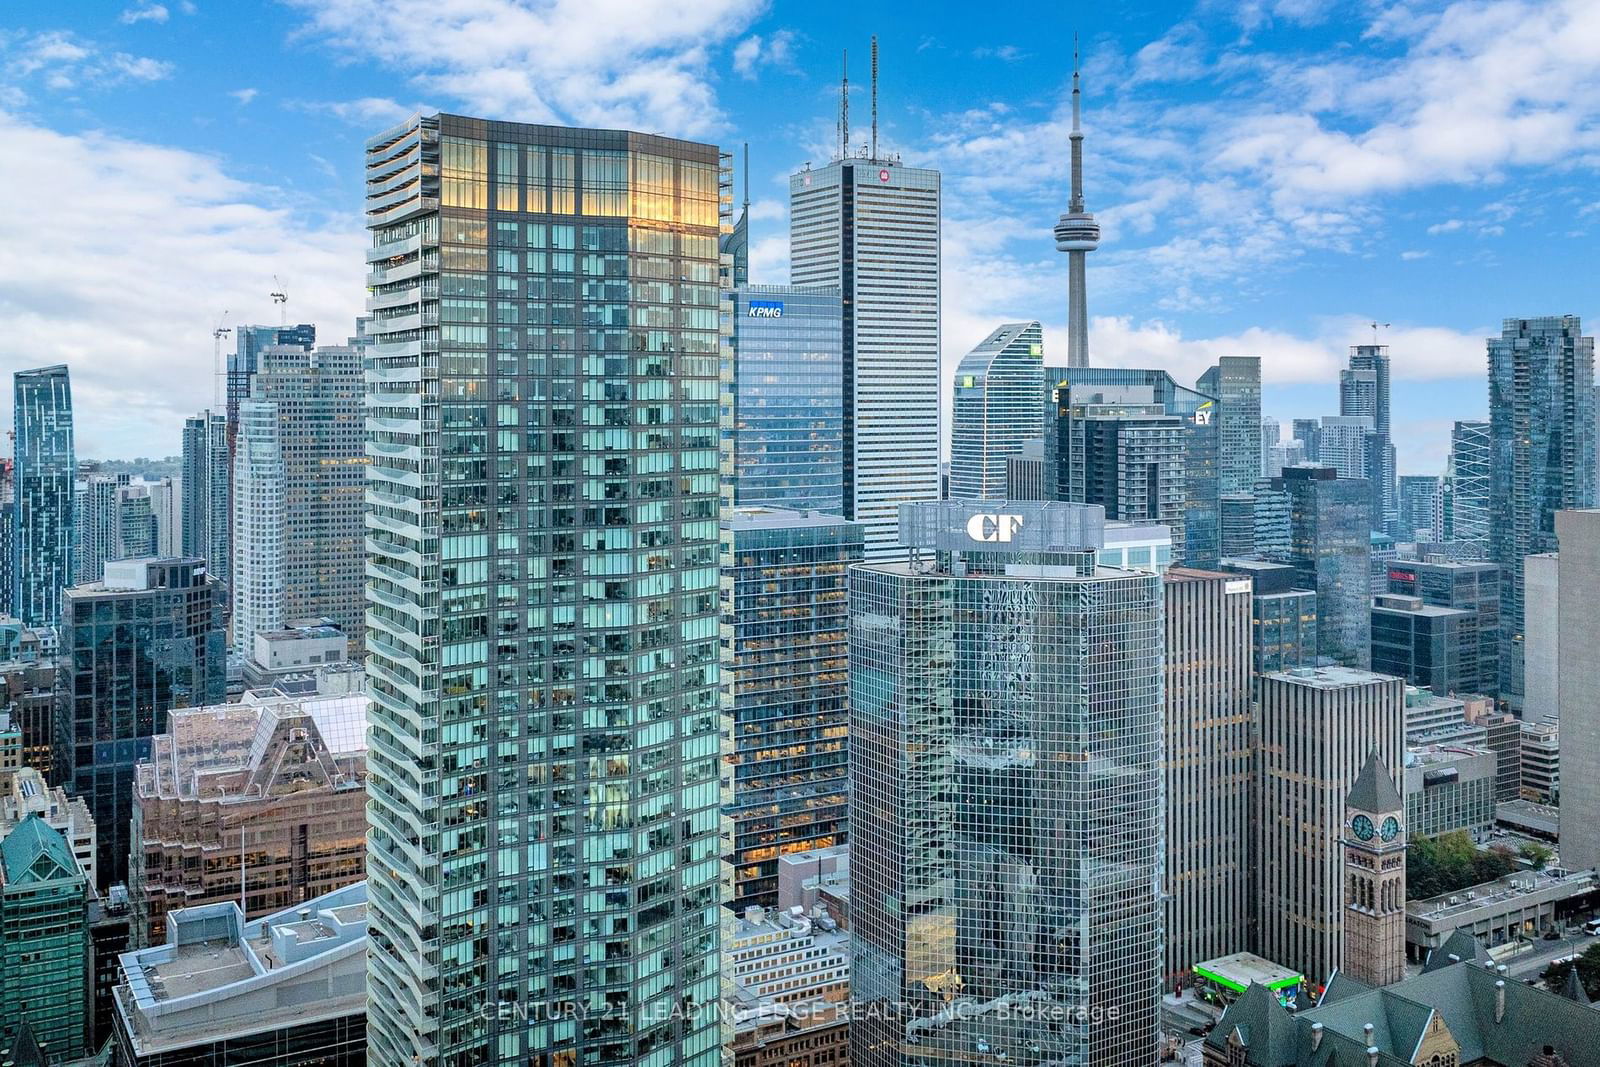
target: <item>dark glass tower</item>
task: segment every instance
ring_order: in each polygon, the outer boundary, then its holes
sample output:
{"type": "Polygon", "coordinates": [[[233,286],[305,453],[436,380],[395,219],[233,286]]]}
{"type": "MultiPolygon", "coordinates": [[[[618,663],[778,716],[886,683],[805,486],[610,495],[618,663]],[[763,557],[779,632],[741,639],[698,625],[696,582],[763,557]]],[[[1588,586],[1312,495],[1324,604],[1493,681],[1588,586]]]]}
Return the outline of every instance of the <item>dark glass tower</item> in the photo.
{"type": "Polygon", "coordinates": [[[62,591],[76,582],[74,488],[76,473],[72,405],[68,367],[60,365],[18,372],[14,375],[16,456],[14,474],[15,497],[13,559],[13,610],[27,626],[55,626],[61,621],[62,591]]]}
{"type": "Polygon", "coordinates": [[[1370,661],[1371,548],[1370,501],[1366,480],[1339,478],[1333,468],[1302,467],[1285,469],[1281,477],[1272,479],[1272,488],[1288,493],[1290,504],[1291,538],[1288,559],[1298,573],[1299,586],[1317,591],[1318,652],[1345,666],[1365,669],[1370,661]]]}

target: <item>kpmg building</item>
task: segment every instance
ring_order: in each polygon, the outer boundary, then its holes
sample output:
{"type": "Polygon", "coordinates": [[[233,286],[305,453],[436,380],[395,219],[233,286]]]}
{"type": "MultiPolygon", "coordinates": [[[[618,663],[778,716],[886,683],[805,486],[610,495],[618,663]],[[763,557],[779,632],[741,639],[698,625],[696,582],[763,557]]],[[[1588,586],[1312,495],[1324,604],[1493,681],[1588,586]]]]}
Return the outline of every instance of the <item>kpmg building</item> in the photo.
{"type": "Polygon", "coordinates": [[[1103,508],[1051,502],[949,501],[905,505],[899,520],[906,558],[858,565],[850,572],[852,1063],[858,1067],[918,1067],[979,1060],[1019,1065],[1155,1063],[1162,964],[1162,579],[1157,573],[1100,567],[1094,555],[1104,541],[1103,508]]]}

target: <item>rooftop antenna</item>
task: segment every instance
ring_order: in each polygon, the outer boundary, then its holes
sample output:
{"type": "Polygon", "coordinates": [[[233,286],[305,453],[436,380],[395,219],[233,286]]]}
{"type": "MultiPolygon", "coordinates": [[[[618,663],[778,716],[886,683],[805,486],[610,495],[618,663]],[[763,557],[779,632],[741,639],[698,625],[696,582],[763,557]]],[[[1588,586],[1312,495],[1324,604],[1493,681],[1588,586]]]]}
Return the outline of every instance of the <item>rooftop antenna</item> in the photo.
{"type": "Polygon", "coordinates": [[[874,33],[871,40],[871,157],[874,162],[878,159],[877,136],[878,41],[877,37],[874,33]]]}
{"type": "Polygon", "coordinates": [[[214,347],[214,393],[212,413],[214,414],[222,410],[222,397],[224,373],[221,349],[222,339],[233,332],[231,328],[224,325],[228,312],[225,308],[212,332],[214,347]]]}
{"type": "Polygon", "coordinates": [[[839,123],[839,141],[840,159],[844,158],[848,155],[849,147],[848,90],[848,53],[847,49],[843,51],[839,123]]]}
{"type": "Polygon", "coordinates": [[[743,211],[747,218],[750,203],[749,188],[749,156],[748,141],[743,144],[743,211]]]}
{"type": "Polygon", "coordinates": [[[283,286],[275,274],[273,278],[274,291],[270,293],[270,297],[278,307],[280,314],[280,327],[286,326],[286,303],[288,298],[283,286]]]}

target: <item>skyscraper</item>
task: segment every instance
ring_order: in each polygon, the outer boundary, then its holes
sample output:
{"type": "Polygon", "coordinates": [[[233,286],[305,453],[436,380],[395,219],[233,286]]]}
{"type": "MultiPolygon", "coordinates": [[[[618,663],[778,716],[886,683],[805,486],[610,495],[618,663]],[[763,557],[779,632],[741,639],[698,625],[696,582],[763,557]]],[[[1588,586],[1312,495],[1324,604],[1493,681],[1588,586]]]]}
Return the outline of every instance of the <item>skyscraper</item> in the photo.
{"type": "Polygon", "coordinates": [[[1460,692],[1489,695],[1496,691],[1499,675],[1500,619],[1499,570],[1495,564],[1484,562],[1461,562],[1431,557],[1425,561],[1397,560],[1389,565],[1387,573],[1389,591],[1420,598],[1427,604],[1468,611],[1471,617],[1463,627],[1460,661],[1460,692]]]}
{"type": "Polygon", "coordinates": [[[182,439],[183,486],[182,501],[182,555],[206,560],[210,573],[226,586],[230,574],[232,551],[230,516],[231,474],[227,422],[223,416],[206,411],[185,421],[182,439]]]}
{"type": "Polygon", "coordinates": [[[89,1052],[88,1026],[90,1015],[87,908],[92,891],[64,836],[36,813],[12,826],[0,826],[0,952],[0,1040],[8,1050],[16,1047],[20,1029],[26,1024],[36,1040],[47,1045],[52,1058],[64,1062],[89,1052]]]}
{"type": "Polygon", "coordinates": [[[164,556],[176,555],[182,548],[182,481],[180,476],[175,478],[164,478],[150,486],[150,493],[157,534],[157,547],[154,554],[164,556]]]}
{"type": "Polygon", "coordinates": [[[1594,506],[1595,499],[1594,338],[1583,337],[1578,316],[1505,319],[1501,337],[1488,339],[1491,426],[1490,523],[1491,558],[1500,565],[1502,617],[1501,698],[1520,708],[1523,689],[1524,598],[1523,559],[1528,555],[1556,550],[1555,512],[1594,506]]]}
{"type": "Polygon", "coordinates": [[[1086,293],[1086,254],[1098,247],[1099,227],[1092,214],[1087,211],[1083,189],[1083,178],[1080,81],[1075,54],[1072,96],[1072,127],[1070,135],[1070,198],[1067,212],[1061,216],[1053,231],[1058,251],[1067,252],[1069,260],[1069,297],[1068,318],[1069,338],[1067,366],[1073,368],[1089,367],[1087,342],[1088,324],[1086,293]]]}
{"type": "Polygon", "coordinates": [[[232,595],[234,648],[248,655],[257,633],[277,629],[296,619],[328,618],[360,649],[363,638],[364,529],[363,514],[365,468],[362,377],[363,339],[357,336],[350,345],[305,349],[298,346],[272,346],[259,351],[249,398],[240,402],[233,477],[235,502],[232,595]]]}
{"type": "Polygon", "coordinates": [[[1320,419],[1297,418],[1292,420],[1294,439],[1301,443],[1304,462],[1320,462],[1320,419]]]}
{"type": "Polygon", "coordinates": [[[1443,540],[1447,542],[1466,542],[1476,547],[1482,558],[1487,558],[1489,550],[1490,502],[1491,423],[1480,421],[1455,421],[1453,429],[1442,503],[1443,540]]]}
{"type": "Polygon", "coordinates": [[[1004,498],[1006,490],[1006,460],[1043,433],[1042,399],[1044,382],[1042,330],[1039,322],[1002,324],[960,361],[955,375],[952,425],[949,497],[965,499],[1004,498]]]}
{"type": "Polygon", "coordinates": [[[226,404],[227,441],[230,447],[234,444],[238,425],[239,405],[251,395],[251,382],[260,365],[260,355],[267,348],[278,346],[293,346],[308,351],[316,344],[316,328],[314,324],[302,323],[294,326],[240,325],[234,330],[235,352],[228,357],[226,404]]]}
{"type": "Polygon", "coordinates": [[[1218,473],[1220,492],[1224,494],[1251,491],[1259,479],[1262,460],[1261,377],[1260,356],[1223,356],[1200,376],[1196,384],[1196,390],[1217,399],[1216,421],[1219,425],[1218,473]]]}
{"type": "Polygon", "coordinates": [[[105,562],[121,558],[118,531],[119,489],[129,484],[130,476],[125,474],[114,476],[93,474],[75,487],[74,502],[77,568],[74,583],[96,580],[102,574],[105,562]]]}
{"type": "Polygon", "coordinates": [[[895,526],[900,502],[938,499],[942,376],[940,369],[940,172],[903,166],[897,159],[876,159],[845,155],[821,167],[791,175],[791,281],[797,285],[837,287],[841,292],[844,383],[844,517],[866,526],[866,558],[880,558],[897,553],[895,526]]]}
{"type": "Polygon", "coordinates": [[[724,441],[724,504],[732,506],[759,506],[838,513],[844,508],[844,411],[840,297],[837,288],[788,286],[744,285],[732,292],[732,359],[723,372],[724,441]]]}
{"type": "Polygon", "coordinates": [[[1201,962],[1227,955],[1248,944],[1253,822],[1252,681],[1252,581],[1229,574],[1172,568],[1165,574],[1165,744],[1164,748],[1166,860],[1164,870],[1166,952],[1164,975],[1168,983],[1201,962]]]}
{"type": "Polygon", "coordinates": [[[1104,537],[1101,508],[1050,503],[953,501],[905,506],[900,534],[912,551],[909,561],[860,564],[850,572],[851,896],[852,1064],[881,1067],[969,1060],[974,1051],[1013,1063],[1147,1064],[1155,1062],[1162,961],[1162,578],[1154,573],[1097,567],[1094,554],[1104,537]]]}
{"type": "Polygon", "coordinates": [[[1338,478],[1333,468],[1287,468],[1281,477],[1272,480],[1273,488],[1289,493],[1291,512],[1291,540],[1289,562],[1297,568],[1300,586],[1317,591],[1319,653],[1347,666],[1365,668],[1370,660],[1371,533],[1369,526],[1370,511],[1365,480],[1338,478]]]}
{"type": "Polygon", "coordinates": [[[1318,431],[1318,464],[1336,469],[1340,478],[1366,479],[1370,445],[1369,440],[1374,434],[1371,416],[1323,416],[1318,431]]]}
{"type": "Polygon", "coordinates": [[[743,507],[724,515],[721,599],[728,635],[724,641],[724,734],[732,748],[723,757],[731,781],[722,801],[732,835],[724,850],[731,867],[731,907],[738,912],[750,904],[776,907],[779,856],[844,843],[848,831],[847,792],[846,567],[862,559],[863,528],[835,516],[743,507]]]}
{"type": "Polygon", "coordinates": [[[225,695],[225,641],[222,591],[203,559],[135,559],[107,564],[104,581],[76,586],[66,591],[61,640],[62,657],[71,664],[62,687],[54,770],[70,791],[86,800],[98,830],[96,870],[102,889],[125,881],[128,870],[132,800],[137,762],[151,755],[151,738],[165,726],[168,711],[203,704],[221,704],[225,695]]]}
{"type": "MultiPolygon", "coordinates": [[[[1347,476],[1367,478],[1372,496],[1373,530],[1388,531],[1396,515],[1396,459],[1391,434],[1390,391],[1390,361],[1388,345],[1351,345],[1348,365],[1340,374],[1340,413],[1344,416],[1363,416],[1371,419],[1372,433],[1368,441],[1364,470],[1347,476]]],[[[1319,461],[1332,465],[1325,456],[1319,461]]]]}
{"type": "Polygon", "coordinates": [[[718,154],[715,147],[646,134],[521,124],[442,114],[415,117],[368,140],[366,152],[372,333],[366,374],[369,730],[369,1061],[380,1066],[514,1062],[712,1066],[719,1062],[717,1021],[719,916],[718,429],[719,351],[718,154]]]}
{"type": "Polygon", "coordinates": [[[1435,475],[1401,475],[1399,479],[1397,537],[1403,541],[1412,541],[1420,538],[1427,541],[1444,541],[1442,516],[1443,479],[1435,475]],[[1427,533],[1424,538],[1419,531],[1427,533]]]}
{"type": "Polygon", "coordinates": [[[13,610],[26,626],[57,626],[61,620],[62,591],[76,580],[74,493],[76,470],[71,392],[67,366],[57,365],[14,374],[16,456],[14,475],[15,497],[14,581],[13,610]]]}
{"type": "Polygon", "coordinates": [[[1269,416],[1263,416],[1261,423],[1261,464],[1259,477],[1265,478],[1278,475],[1279,470],[1270,468],[1272,450],[1281,446],[1281,425],[1277,419],[1269,416]]]}
{"type": "Polygon", "coordinates": [[[1258,835],[1255,870],[1259,916],[1259,954],[1304,974],[1313,985],[1324,983],[1341,963],[1346,896],[1342,840],[1346,818],[1346,802],[1369,755],[1374,753],[1386,765],[1403,766],[1404,681],[1343,667],[1319,667],[1262,675],[1257,683],[1259,752],[1258,835]]]}
{"type": "Polygon", "coordinates": [[[1600,599],[1600,509],[1559,512],[1555,520],[1562,547],[1559,554],[1557,697],[1559,707],[1560,805],[1560,836],[1562,864],[1577,870],[1600,866],[1600,752],[1600,679],[1596,675],[1592,658],[1600,636],[1600,623],[1596,616],[1596,604],[1600,599]]]}

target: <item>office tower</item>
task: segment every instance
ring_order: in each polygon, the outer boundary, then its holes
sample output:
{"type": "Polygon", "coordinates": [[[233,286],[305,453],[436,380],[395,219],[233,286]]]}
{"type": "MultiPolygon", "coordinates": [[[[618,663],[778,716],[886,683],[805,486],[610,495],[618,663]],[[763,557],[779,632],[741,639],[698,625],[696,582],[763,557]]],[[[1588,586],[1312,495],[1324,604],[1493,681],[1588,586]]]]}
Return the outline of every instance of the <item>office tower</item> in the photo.
{"type": "Polygon", "coordinates": [[[13,826],[0,842],[0,1047],[13,1048],[25,1023],[36,1041],[48,1047],[52,1063],[72,1059],[88,1053],[89,988],[89,945],[85,915],[90,886],[62,835],[36,814],[13,826]]]}
{"type": "Polygon", "coordinates": [[[1405,824],[1408,833],[1416,837],[1432,837],[1463,830],[1476,841],[1489,839],[1494,828],[1497,756],[1480,742],[1454,741],[1446,744],[1409,745],[1404,777],[1405,824]]]}
{"type": "Polygon", "coordinates": [[[1303,973],[1313,985],[1324,983],[1342,963],[1345,884],[1341,843],[1347,800],[1365,763],[1373,753],[1386,766],[1403,766],[1404,683],[1399,679],[1333,665],[1266,674],[1258,680],[1259,750],[1256,871],[1260,954],[1303,973]]]}
{"type": "Polygon", "coordinates": [[[353,1067],[366,1063],[367,1021],[365,985],[371,903],[367,883],[357,883],[248,923],[233,901],[174,911],[165,942],[128,952],[119,957],[112,1058],[119,1067],[163,1067],[249,1063],[253,1067],[298,1067],[305,1064],[353,1067]],[[230,960],[232,964],[188,971],[188,960],[230,960]]]}
{"type": "Polygon", "coordinates": [[[1499,571],[1494,564],[1483,562],[1461,562],[1432,557],[1422,561],[1398,560],[1390,564],[1387,577],[1390,592],[1418,597],[1426,604],[1468,611],[1472,617],[1464,624],[1460,654],[1459,692],[1476,694],[1494,694],[1498,683],[1499,630],[1500,626],[1499,571]]]}
{"type": "Polygon", "coordinates": [[[786,909],[775,914],[755,905],[740,917],[724,916],[723,942],[727,976],[721,1007],[726,1013],[724,1055],[727,1063],[748,1065],[810,1064],[846,1065],[849,1061],[849,934],[819,906],[804,908],[797,914],[786,909]]]}
{"type": "Polygon", "coordinates": [[[1475,691],[1467,685],[1463,661],[1469,657],[1476,658],[1478,638],[1475,615],[1470,611],[1427,604],[1421,598],[1399,594],[1382,594],[1373,597],[1371,613],[1371,669],[1377,673],[1401,676],[1413,685],[1425,687],[1440,694],[1475,691]]]}
{"type": "Polygon", "coordinates": [[[1479,544],[1483,557],[1488,555],[1490,516],[1491,425],[1482,421],[1455,421],[1453,428],[1442,506],[1443,541],[1479,544]]]}
{"type": "Polygon", "coordinates": [[[130,476],[123,474],[118,476],[92,475],[75,487],[74,502],[77,571],[73,584],[95,580],[102,574],[105,562],[123,558],[120,552],[118,515],[120,490],[130,483],[130,476]]]}
{"type": "Polygon", "coordinates": [[[185,420],[182,439],[183,486],[182,503],[182,556],[205,560],[210,574],[226,587],[232,560],[230,512],[231,502],[231,472],[227,422],[223,416],[206,411],[185,420]]]}
{"type": "Polygon", "coordinates": [[[1319,654],[1347,666],[1365,668],[1370,658],[1371,533],[1365,481],[1337,477],[1333,468],[1287,468],[1281,477],[1273,480],[1273,488],[1289,494],[1291,505],[1291,541],[1289,562],[1296,567],[1300,586],[1317,591],[1319,654]]]}
{"type": "Polygon", "coordinates": [[[1115,479],[1127,486],[1133,515],[1112,515],[1105,497],[1058,495],[1054,499],[1106,504],[1109,518],[1156,518],[1173,525],[1174,548],[1187,567],[1214,567],[1220,545],[1218,430],[1215,398],[1177,384],[1166,371],[1112,368],[1050,369],[1057,377],[1056,387],[1047,399],[1045,456],[1048,469],[1057,472],[1058,492],[1082,476],[1077,469],[1091,464],[1104,472],[1115,471],[1115,479]],[[1150,458],[1133,455],[1120,459],[1110,448],[1074,453],[1065,409],[1072,404],[1098,405],[1100,417],[1111,416],[1113,409],[1144,409],[1139,418],[1166,416],[1178,420],[1182,433],[1182,457],[1177,475],[1181,500],[1181,523],[1174,520],[1166,503],[1157,508],[1159,515],[1147,515],[1139,509],[1141,501],[1148,503],[1153,488],[1164,497],[1169,491],[1164,470],[1156,487],[1134,488],[1141,473],[1148,479],[1150,458]]]}
{"type": "Polygon", "coordinates": [[[271,347],[292,346],[308,351],[316,344],[316,328],[314,324],[302,323],[294,326],[242,325],[234,330],[235,352],[228,357],[226,403],[225,412],[229,447],[234,445],[237,430],[240,404],[250,396],[252,379],[259,369],[261,352],[271,347]]]}
{"type": "Polygon", "coordinates": [[[1468,722],[1485,730],[1485,745],[1496,756],[1496,775],[1494,797],[1496,802],[1516,799],[1520,796],[1521,780],[1521,722],[1509,713],[1495,709],[1493,701],[1485,699],[1467,703],[1466,714],[1468,722]]]}
{"type": "MultiPolygon", "coordinates": [[[[1561,785],[1559,725],[1554,721],[1534,722],[1523,721],[1521,725],[1521,796],[1542,803],[1554,803],[1559,794],[1561,785]]],[[[1577,818],[1575,806],[1571,817],[1577,818]]]]}
{"type": "Polygon", "coordinates": [[[1261,420],[1261,441],[1260,470],[1257,478],[1268,478],[1276,475],[1279,471],[1269,468],[1271,451],[1281,445],[1281,427],[1278,419],[1264,415],[1261,420]]]}
{"type": "Polygon", "coordinates": [[[348,345],[306,349],[296,346],[271,346],[259,351],[249,397],[239,404],[234,470],[234,558],[232,592],[234,648],[247,654],[257,633],[279,629],[291,619],[329,619],[345,633],[354,649],[363,647],[364,616],[361,591],[365,579],[363,511],[365,471],[362,374],[363,338],[357,337],[348,345]]]}
{"type": "Polygon", "coordinates": [[[1261,365],[1259,356],[1224,356],[1202,374],[1196,384],[1196,390],[1217,399],[1215,420],[1219,423],[1218,474],[1221,494],[1249,491],[1259,479],[1262,447],[1261,400],[1261,365]]]}
{"type": "Polygon", "coordinates": [[[1307,459],[1306,451],[1302,443],[1296,440],[1291,440],[1271,447],[1267,451],[1266,469],[1269,473],[1264,477],[1269,478],[1279,476],[1283,468],[1303,464],[1307,459]]]}
{"type": "Polygon", "coordinates": [[[1154,573],[1096,567],[1103,520],[1101,508],[1053,503],[952,501],[905,505],[900,522],[911,560],[862,564],[850,570],[851,847],[852,1065],[874,1067],[969,1058],[975,1048],[1013,1063],[1153,1063],[1162,967],[1162,579],[1154,573]],[[1011,1006],[1024,1003],[1045,1014],[1020,1017],[1011,1006]]]}
{"type": "Polygon", "coordinates": [[[1559,539],[1558,690],[1562,777],[1560,833],[1562,864],[1576,870],[1600,866],[1600,742],[1600,679],[1596,678],[1592,659],[1600,643],[1600,620],[1595,612],[1600,599],[1600,510],[1559,511],[1555,520],[1559,539]]]}
{"type": "Polygon", "coordinates": [[[717,149],[660,136],[501,122],[441,114],[416,117],[367,141],[371,335],[367,375],[369,771],[369,1060],[378,1065],[515,1061],[711,1066],[719,1060],[714,1003],[719,995],[718,392],[719,386],[717,149]],[[605,1017],[580,1026],[566,1007],[605,1003],[605,1017]]]}
{"type": "Polygon", "coordinates": [[[1313,665],[1318,661],[1316,594],[1313,590],[1296,588],[1298,576],[1294,567],[1286,564],[1250,559],[1223,559],[1221,569],[1226,573],[1247,576],[1252,579],[1252,637],[1254,670],[1264,674],[1313,665]]]}
{"type": "Polygon", "coordinates": [[[23,764],[37,770],[53,782],[60,781],[54,770],[56,688],[59,672],[65,669],[54,656],[31,655],[14,648],[0,663],[0,708],[21,733],[23,764]]]}
{"type": "MultiPolygon", "coordinates": [[[[1373,502],[1373,529],[1388,531],[1397,515],[1396,488],[1396,457],[1391,434],[1390,385],[1390,359],[1387,345],[1351,345],[1348,366],[1340,373],[1340,415],[1345,416],[1363,416],[1371,419],[1372,433],[1366,441],[1365,470],[1349,476],[1367,478],[1373,502]]],[[[1324,457],[1320,462],[1332,464],[1324,457]]]]}
{"type": "Polygon", "coordinates": [[[74,512],[74,482],[76,474],[71,393],[67,366],[58,365],[15,373],[15,451],[14,484],[13,611],[27,627],[55,626],[60,622],[63,590],[76,580],[74,512]]]}
{"type": "Polygon", "coordinates": [[[150,487],[143,485],[128,485],[119,489],[117,505],[117,558],[137,558],[157,555],[158,533],[150,487]]]}
{"type": "Polygon", "coordinates": [[[1559,600],[1561,575],[1559,553],[1535,553],[1523,559],[1526,607],[1524,618],[1524,650],[1525,684],[1519,709],[1521,717],[1530,721],[1558,721],[1560,667],[1559,658],[1559,600]]]}
{"type": "Polygon", "coordinates": [[[1174,568],[1165,574],[1165,742],[1164,749],[1166,858],[1164,868],[1166,954],[1163,981],[1170,983],[1200,962],[1224,956],[1249,943],[1253,770],[1251,697],[1252,687],[1252,582],[1234,575],[1174,568]]]}
{"type": "Polygon", "coordinates": [[[1345,800],[1343,865],[1345,870],[1344,951],[1340,973],[1370,986],[1381,987],[1401,981],[1406,976],[1406,876],[1407,812],[1387,767],[1375,751],[1370,755],[1345,800]]]}
{"type": "Polygon", "coordinates": [[[156,529],[157,546],[153,554],[166,557],[177,555],[182,549],[182,476],[175,478],[164,478],[149,487],[152,511],[156,529]]]}
{"type": "Polygon", "coordinates": [[[1053,229],[1057,250],[1067,253],[1069,264],[1068,350],[1067,367],[1088,368],[1088,319],[1086,295],[1086,254],[1098,247],[1100,232],[1098,224],[1086,207],[1083,188],[1083,178],[1080,80],[1075,53],[1072,94],[1072,126],[1070,136],[1070,198],[1067,212],[1062,215],[1053,229]]]}
{"type": "Polygon", "coordinates": [[[163,943],[169,911],[227,900],[241,902],[248,919],[295,905],[365,878],[365,694],[297,699],[277,694],[247,693],[243,703],[172,711],[165,731],[151,740],[151,757],[137,764],[131,825],[132,861],[128,885],[134,906],[135,941],[143,945],[163,943]],[[196,854],[212,858],[202,868],[191,861],[196,854]]]}
{"type": "Polygon", "coordinates": [[[1006,498],[1006,459],[1021,452],[1024,445],[1044,433],[1042,405],[1044,378],[1042,330],[1039,322],[1003,324],[962,359],[955,374],[953,403],[949,497],[963,499],[1006,498]]]}
{"type": "Polygon", "coordinates": [[[1219,500],[1220,553],[1222,558],[1239,557],[1250,557],[1255,555],[1255,533],[1256,499],[1252,492],[1224,493],[1219,500]]]}
{"type": "Polygon", "coordinates": [[[1006,490],[1003,497],[1013,500],[1048,500],[1053,495],[1054,477],[1047,473],[1044,458],[1044,439],[1040,437],[1024,443],[1019,452],[1006,458],[1006,490]]]}
{"type": "Polygon", "coordinates": [[[1442,517],[1443,479],[1434,475],[1401,475],[1398,480],[1398,523],[1396,534],[1401,541],[1440,541],[1444,539],[1442,517]]]}
{"type": "Polygon", "coordinates": [[[724,900],[737,912],[752,904],[771,907],[777,904],[777,859],[782,854],[843,843],[848,836],[847,799],[846,567],[863,559],[863,527],[831,515],[742,507],[725,514],[722,537],[723,703],[724,766],[731,779],[724,784],[723,819],[732,837],[723,848],[729,862],[731,895],[724,900]]]}
{"type": "Polygon", "coordinates": [[[1304,462],[1315,463],[1320,462],[1320,434],[1321,420],[1316,418],[1297,418],[1292,421],[1294,439],[1301,443],[1304,462]]]}
{"type": "Polygon", "coordinates": [[[1372,420],[1365,416],[1323,416],[1318,433],[1318,461],[1321,465],[1334,468],[1342,478],[1365,479],[1367,470],[1368,439],[1373,433],[1372,420]]]}
{"type": "Polygon", "coordinates": [[[842,305],[837,288],[744,285],[732,293],[732,363],[723,369],[724,449],[725,506],[760,506],[839,513],[843,507],[844,463],[844,407],[841,344],[842,305]]]}
{"type": "Polygon", "coordinates": [[[1501,697],[1520,709],[1524,688],[1524,604],[1523,559],[1528,555],[1556,550],[1555,512],[1590,507],[1595,503],[1595,442],[1593,338],[1583,337],[1578,316],[1523,319],[1505,319],[1501,337],[1488,339],[1492,459],[1490,466],[1490,558],[1500,566],[1502,616],[1501,697]]]}
{"type": "Polygon", "coordinates": [[[744,189],[742,209],[736,221],[733,216],[733,193],[734,173],[732,153],[719,152],[718,171],[718,197],[719,253],[722,260],[719,271],[720,286],[724,291],[749,285],[749,173],[748,144],[745,144],[743,169],[744,189]]]}
{"type": "Polygon", "coordinates": [[[865,525],[869,560],[899,554],[895,528],[899,503],[940,497],[939,442],[943,376],[940,370],[941,180],[938,171],[906,167],[897,160],[843,156],[820,168],[807,169],[790,177],[790,277],[795,285],[838,287],[842,293],[844,398],[844,517],[865,525]]]}
{"type": "Polygon", "coordinates": [[[102,889],[126,881],[129,860],[130,824],[137,762],[150,757],[152,740],[171,709],[222,703],[225,693],[223,593],[202,559],[136,559],[107,564],[103,581],[76,586],[65,592],[60,652],[69,665],[61,692],[55,764],[57,778],[88,804],[98,831],[97,875],[102,889]]]}
{"type": "Polygon", "coordinates": [[[1291,502],[1288,492],[1274,488],[1271,479],[1265,479],[1256,483],[1253,490],[1254,506],[1254,555],[1261,559],[1275,561],[1289,558],[1291,553],[1292,535],[1291,502]]]}

